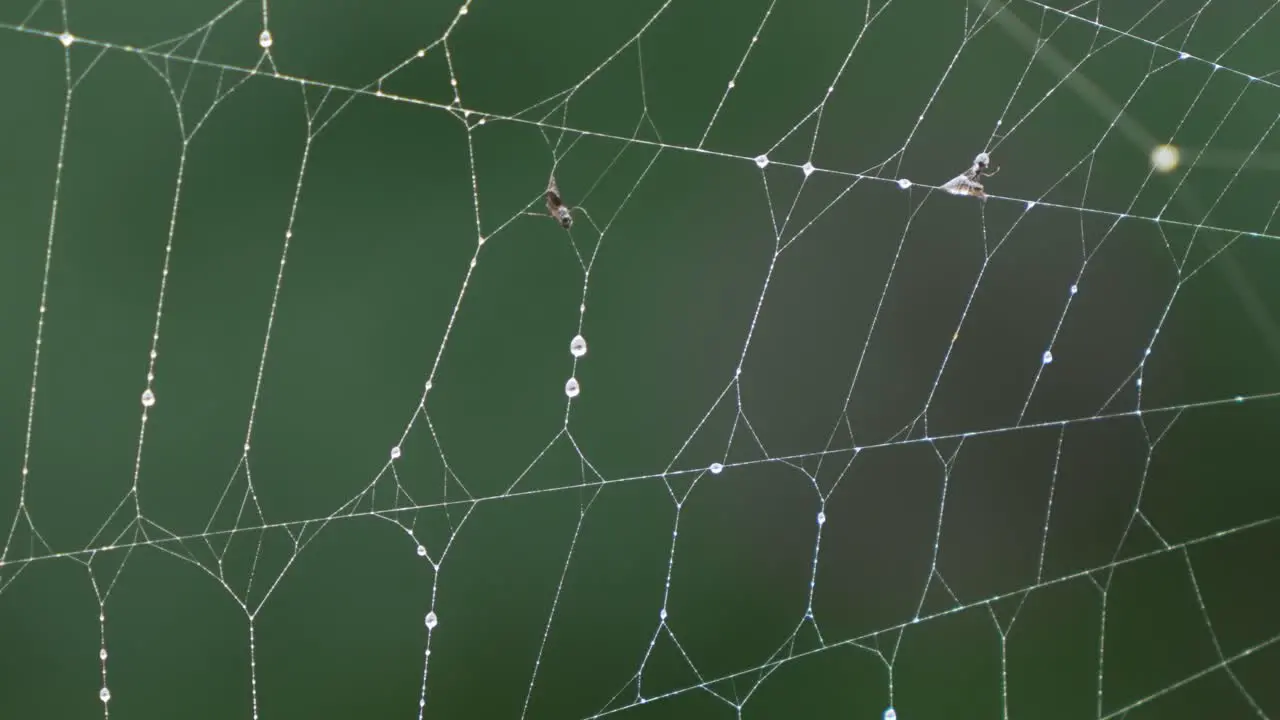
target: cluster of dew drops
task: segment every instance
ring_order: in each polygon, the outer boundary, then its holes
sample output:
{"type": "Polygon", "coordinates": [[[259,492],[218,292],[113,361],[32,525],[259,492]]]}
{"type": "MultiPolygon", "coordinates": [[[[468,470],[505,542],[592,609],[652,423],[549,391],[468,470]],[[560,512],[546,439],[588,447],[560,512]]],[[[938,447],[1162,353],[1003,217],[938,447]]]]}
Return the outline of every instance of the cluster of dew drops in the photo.
{"type": "MultiPolygon", "coordinates": [[[[583,357],[587,351],[587,344],[585,338],[580,334],[573,337],[570,343],[570,353],[575,359],[583,357]]],[[[571,399],[579,395],[581,389],[579,381],[574,377],[570,377],[565,384],[565,395],[571,399]]]]}

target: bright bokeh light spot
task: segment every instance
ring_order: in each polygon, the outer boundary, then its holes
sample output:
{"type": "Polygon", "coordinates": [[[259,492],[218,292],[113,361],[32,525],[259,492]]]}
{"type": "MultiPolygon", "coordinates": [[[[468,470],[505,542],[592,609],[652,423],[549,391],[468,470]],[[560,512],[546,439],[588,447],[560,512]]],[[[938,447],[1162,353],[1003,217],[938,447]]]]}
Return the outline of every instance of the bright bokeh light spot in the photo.
{"type": "Polygon", "coordinates": [[[1180,157],[1180,151],[1174,145],[1163,144],[1155,147],[1151,152],[1150,159],[1152,167],[1158,172],[1167,173],[1175,169],[1178,165],[1180,157]]]}

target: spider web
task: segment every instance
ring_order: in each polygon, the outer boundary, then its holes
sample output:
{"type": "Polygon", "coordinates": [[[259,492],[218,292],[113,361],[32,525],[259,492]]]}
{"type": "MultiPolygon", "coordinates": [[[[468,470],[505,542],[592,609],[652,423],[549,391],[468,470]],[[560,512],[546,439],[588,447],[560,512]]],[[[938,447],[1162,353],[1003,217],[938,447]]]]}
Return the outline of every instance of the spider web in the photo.
{"type": "Polygon", "coordinates": [[[46,0],[2,11],[4,235],[0,510],[11,514],[0,551],[0,709],[5,717],[747,717],[1277,717],[1280,506],[1273,456],[1280,336],[1275,322],[1280,96],[1270,45],[1280,28],[1279,2],[737,2],[366,4],[215,2],[98,4],[46,0]],[[993,161],[983,200],[942,191],[982,151],[993,161]],[[543,190],[552,174],[574,220],[566,231],[546,213],[543,190]],[[1148,157],[1162,143],[1178,148],[1177,168],[1154,168],[1148,157]]]}

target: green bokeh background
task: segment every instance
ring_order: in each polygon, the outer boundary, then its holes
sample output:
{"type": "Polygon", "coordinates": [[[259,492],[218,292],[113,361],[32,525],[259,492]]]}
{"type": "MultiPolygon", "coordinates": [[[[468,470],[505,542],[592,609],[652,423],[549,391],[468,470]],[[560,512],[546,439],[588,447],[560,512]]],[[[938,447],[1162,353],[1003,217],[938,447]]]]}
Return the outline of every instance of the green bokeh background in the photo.
{"type": "Polygon", "coordinates": [[[282,718],[414,718],[422,694],[427,611],[440,617],[429,641],[426,717],[877,718],[891,702],[902,719],[1002,717],[1127,718],[1238,717],[1280,713],[1280,498],[1275,467],[1280,351],[1276,190],[1280,90],[1269,78],[1280,17],[1259,0],[1078,6],[894,0],[867,5],[829,0],[509,3],[374,2],[271,2],[271,57],[257,46],[264,6],[223,0],[86,2],[47,2],[0,9],[0,523],[16,515],[0,568],[0,718],[97,718],[104,642],[112,718],[251,718],[282,718]],[[985,204],[932,191],[986,147],[1000,167],[985,204]],[[534,213],[552,165],[567,203],[583,207],[570,234],[534,213]],[[139,454],[140,404],[170,236],[151,408],[139,454]],[[1180,171],[1147,179],[1150,143],[1172,140],[1184,149],[1180,171]],[[31,374],[48,247],[47,294],[29,446],[31,374]],[[573,365],[580,302],[589,353],[573,365]],[[278,276],[281,280],[260,387],[257,379],[278,276]],[[567,410],[563,383],[573,373],[584,388],[567,410]],[[452,76],[469,118],[450,110],[452,76]],[[1200,673],[1259,645],[1224,671],[1200,673]]]}

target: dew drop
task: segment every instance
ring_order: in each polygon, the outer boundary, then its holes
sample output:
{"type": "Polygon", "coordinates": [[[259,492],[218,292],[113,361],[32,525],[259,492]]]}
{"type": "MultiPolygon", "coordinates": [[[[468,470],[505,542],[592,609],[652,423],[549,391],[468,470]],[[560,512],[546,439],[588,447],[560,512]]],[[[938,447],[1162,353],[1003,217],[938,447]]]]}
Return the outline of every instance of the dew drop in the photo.
{"type": "Polygon", "coordinates": [[[587,344],[582,335],[577,335],[571,340],[570,347],[571,355],[576,358],[579,358],[585,355],[587,351],[587,344]]]}
{"type": "Polygon", "coordinates": [[[65,32],[59,35],[59,40],[64,47],[70,47],[73,43],[75,39],[69,32],[65,32]]]}
{"type": "Polygon", "coordinates": [[[664,607],[660,612],[660,619],[664,621],[667,619],[668,615],[667,611],[664,607]]]}
{"type": "Polygon", "coordinates": [[[574,398],[580,394],[580,385],[576,378],[570,378],[565,384],[564,392],[570,398],[574,398]]]}
{"type": "Polygon", "coordinates": [[[425,617],[425,624],[428,629],[434,629],[438,624],[438,618],[435,612],[431,610],[425,617]]]}
{"type": "Polygon", "coordinates": [[[897,720],[896,711],[891,706],[884,711],[883,716],[883,720],[897,720]]]}
{"type": "Polygon", "coordinates": [[[391,460],[399,459],[402,455],[400,446],[396,446],[391,449],[390,454],[391,460]]]}
{"type": "Polygon", "coordinates": [[[760,168],[764,168],[768,165],[770,161],[766,155],[759,155],[754,160],[755,164],[760,168]]]}
{"type": "Polygon", "coordinates": [[[1076,284],[1072,284],[1074,285],[1071,285],[1069,291],[1071,295],[1073,295],[1077,294],[1078,290],[1078,286],[1076,284]]]}
{"type": "Polygon", "coordinates": [[[806,162],[802,167],[803,172],[806,177],[810,175],[814,172],[814,167],[811,162],[806,162]]]}
{"type": "Polygon", "coordinates": [[[108,656],[107,650],[104,648],[102,648],[99,653],[99,657],[101,661],[105,661],[108,656]]]}
{"type": "Polygon", "coordinates": [[[108,688],[104,686],[99,693],[99,698],[103,703],[107,703],[111,698],[111,694],[108,688]]]}
{"type": "Polygon", "coordinates": [[[723,464],[718,462],[711,464],[709,469],[711,473],[717,475],[721,473],[724,468],[723,464]]]}
{"type": "Polygon", "coordinates": [[[912,186],[912,182],[906,178],[902,178],[897,181],[898,186],[902,189],[907,189],[912,186]]]}
{"type": "Polygon", "coordinates": [[[142,393],[141,400],[143,407],[151,407],[155,404],[156,400],[155,394],[152,390],[148,389],[142,393]]]}
{"type": "Polygon", "coordinates": [[[258,39],[259,44],[263,49],[267,49],[271,47],[273,43],[272,35],[269,30],[264,29],[261,32],[258,39]]]}
{"type": "Polygon", "coordinates": [[[1042,359],[1043,364],[1049,364],[1053,362],[1053,355],[1051,351],[1046,350],[1043,354],[1042,359]]]}
{"type": "Polygon", "coordinates": [[[819,512],[817,516],[817,522],[819,526],[825,524],[826,518],[825,512],[819,512]]]}
{"type": "Polygon", "coordinates": [[[427,550],[423,545],[418,545],[416,549],[417,555],[424,558],[427,554],[427,550]]]}

